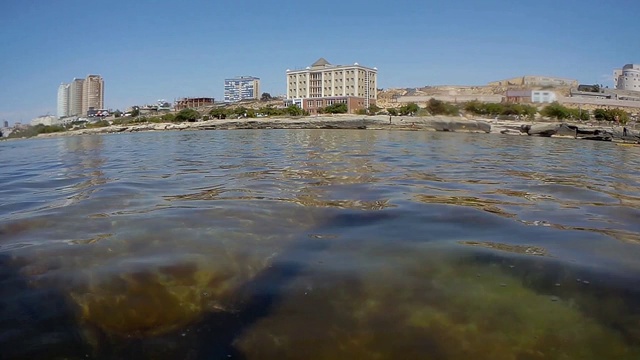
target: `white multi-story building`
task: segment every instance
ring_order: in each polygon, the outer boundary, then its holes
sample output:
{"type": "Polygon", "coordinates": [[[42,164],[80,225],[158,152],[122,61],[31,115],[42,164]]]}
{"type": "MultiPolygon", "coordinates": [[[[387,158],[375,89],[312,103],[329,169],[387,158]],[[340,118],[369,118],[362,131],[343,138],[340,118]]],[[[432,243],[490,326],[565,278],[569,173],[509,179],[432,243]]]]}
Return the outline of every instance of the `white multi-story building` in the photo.
{"type": "Polygon", "coordinates": [[[333,65],[322,58],[303,70],[286,70],[287,82],[287,102],[302,105],[303,109],[315,114],[318,108],[337,103],[348,103],[349,113],[359,109],[366,109],[377,101],[377,68],[369,68],[356,63],[352,65],[333,65]]]}
{"type": "Polygon", "coordinates": [[[640,93],[640,64],[628,64],[623,66],[623,68],[614,70],[614,80],[615,88],[620,90],[639,91],[640,93]]]}
{"type": "Polygon", "coordinates": [[[243,100],[256,99],[260,96],[260,78],[249,76],[242,76],[225,80],[224,87],[224,102],[235,102],[243,100]]]}
{"type": "Polygon", "coordinates": [[[62,83],[58,88],[57,101],[57,114],[58,118],[61,118],[69,116],[69,102],[70,84],[66,84],[62,83]]]}

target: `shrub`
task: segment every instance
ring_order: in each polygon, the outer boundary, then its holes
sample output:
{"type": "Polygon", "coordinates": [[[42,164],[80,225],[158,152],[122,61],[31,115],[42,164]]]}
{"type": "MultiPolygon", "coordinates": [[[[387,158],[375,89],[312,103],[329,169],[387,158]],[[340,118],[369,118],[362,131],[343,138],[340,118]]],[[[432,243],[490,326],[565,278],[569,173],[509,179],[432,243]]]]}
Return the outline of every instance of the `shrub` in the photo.
{"type": "Polygon", "coordinates": [[[348,111],[348,107],[346,103],[337,103],[325,107],[322,109],[323,113],[336,114],[343,113],[347,113],[348,111]]]}
{"type": "Polygon", "coordinates": [[[427,110],[433,115],[450,115],[454,116],[459,114],[459,109],[455,105],[431,98],[427,105],[427,110]]]}
{"type": "Polygon", "coordinates": [[[199,112],[193,109],[183,109],[175,115],[175,121],[182,122],[187,121],[191,121],[191,122],[195,121],[200,118],[200,116],[199,112]]]}
{"type": "Polygon", "coordinates": [[[161,118],[164,122],[171,122],[175,121],[176,115],[171,113],[167,113],[162,115],[161,118]]]}
{"type": "Polygon", "coordinates": [[[621,109],[595,109],[594,112],[594,116],[596,120],[603,121],[618,122],[621,124],[626,124],[629,120],[629,114],[625,111],[621,109]]]}
{"type": "Polygon", "coordinates": [[[565,119],[569,118],[571,114],[569,109],[563,106],[556,102],[554,102],[543,109],[541,112],[542,115],[545,116],[558,119],[565,119]]]}
{"type": "Polygon", "coordinates": [[[285,113],[288,115],[293,116],[300,116],[304,115],[305,112],[301,108],[296,105],[290,105],[285,109],[285,113]]]}
{"type": "Polygon", "coordinates": [[[99,120],[99,121],[92,123],[87,124],[86,127],[89,128],[95,128],[106,127],[110,125],[110,123],[106,120],[99,120]]]}

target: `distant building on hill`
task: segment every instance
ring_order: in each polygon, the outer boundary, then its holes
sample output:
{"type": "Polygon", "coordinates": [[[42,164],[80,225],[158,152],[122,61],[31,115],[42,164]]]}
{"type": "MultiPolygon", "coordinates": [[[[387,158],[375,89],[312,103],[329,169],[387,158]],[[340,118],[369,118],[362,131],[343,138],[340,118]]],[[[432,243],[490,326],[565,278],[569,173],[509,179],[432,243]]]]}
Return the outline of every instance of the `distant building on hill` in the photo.
{"type": "Polygon", "coordinates": [[[260,78],[249,76],[234,77],[236,78],[225,79],[224,86],[224,102],[235,102],[243,100],[251,100],[258,99],[260,95],[260,78]]]}
{"type": "Polygon", "coordinates": [[[369,68],[356,63],[352,65],[333,65],[321,58],[310,66],[300,70],[286,70],[287,85],[286,104],[295,104],[312,114],[317,114],[321,108],[330,105],[342,103],[347,104],[349,113],[353,113],[361,109],[365,109],[377,102],[377,68],[369,68]]]}
{"type": "Polygon", "coordinates": [[[625,64],[622,69],[618,69],[614,70],[614,79],[615,89],[621,90],[634,91],[640,91],[640,64],[625,64]]]}
{"type": "Polygon", "coordinates": [[[507,90],[505,97],[506,101],[510,103],[551,103],[558,100],[555,92],[543,90],[507,90]]]}
{"type": "Polygon", "coordinates": [[[57,116],[49,115],[44,115],[35,118],[30,121],[30,125],[32,126],[41,125],[51,126],[52,125],[60,125],[64,123],[63,120],[59,119],[57,116]]]}
{"type": "Polygon", "coordinates": [[[496,81],[487,83],[490,86],[516,86],[520,87],[525,86],[538,86],[543,87],[548,86],[552,87],[561,86],[567,86],[574,87],[578,86],[578,81],[573,79],[552,77],[544,76],[535,76],[525,75],[525,76],[496,81]]]}
{"type": "Polygon", "coordinates": [[[206,106],[210,106],[214,104],[214,98],[204,97],[191,97],[189,98],[181,98],[176,100],[174,104],[174,110],[178,111],[189,108],[197,108],[206,106]]]}

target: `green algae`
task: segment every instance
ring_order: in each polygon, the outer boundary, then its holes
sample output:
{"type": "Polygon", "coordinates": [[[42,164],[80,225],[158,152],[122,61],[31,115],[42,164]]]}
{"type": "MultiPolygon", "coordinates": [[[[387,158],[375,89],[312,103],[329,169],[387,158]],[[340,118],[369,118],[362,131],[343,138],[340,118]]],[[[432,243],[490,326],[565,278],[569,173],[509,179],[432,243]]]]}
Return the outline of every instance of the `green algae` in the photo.
{"type": "MultiPolygon", "coordinates": [[[[566,297],[540,292],[524,285],[521,278],[498,266],[463,259],[438,251],[422,252],[420,256],[395,250],[387,254],[395,259],[404,255],[406,260],[401,264],[395,262],[362,272],[356,277],[327,279],[328,274],[308,275],[295,281],[291,293],[273,313],[259,322],[237,342],[248,358],[296,358],[302,353],[309,359],[341,358],[402,359],[635,359],[640,357],[640,347],[627,339],[619,332],[586,313],[575,302],[576,293],[566,297]],[[304,352],[312,347],[313,352],[304,352]]],[[[366,251],[367,255],[354,255],[354,262],[361,256],[375,256],[375,252],[366,251]]],[[[323,266],[317,265],[316,270],[321,274],[323,266]]]]}

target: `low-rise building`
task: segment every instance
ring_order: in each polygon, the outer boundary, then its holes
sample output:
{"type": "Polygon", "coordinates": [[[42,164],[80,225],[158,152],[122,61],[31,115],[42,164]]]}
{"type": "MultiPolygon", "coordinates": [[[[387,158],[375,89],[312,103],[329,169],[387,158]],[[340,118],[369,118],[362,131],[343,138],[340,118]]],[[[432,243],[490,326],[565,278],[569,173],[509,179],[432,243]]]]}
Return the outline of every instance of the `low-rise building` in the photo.
{"type": "Polygon", "coordinates": [[[506,101],[512,103],[551,103],[558,100],[556,93],[551,91],[541,90],[508,90],[505,95],[506,101]]]}
{"type": "Polygon", "coordinates": [[[214,103],[214,98],[204,97],[190,97],[188,98],[183,98],[175,100],[174,108],[177,112],[183,109],[192,108],[198,108],[208,106],[212,106],[214,103]]]}

